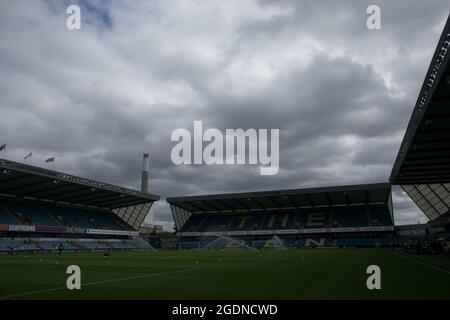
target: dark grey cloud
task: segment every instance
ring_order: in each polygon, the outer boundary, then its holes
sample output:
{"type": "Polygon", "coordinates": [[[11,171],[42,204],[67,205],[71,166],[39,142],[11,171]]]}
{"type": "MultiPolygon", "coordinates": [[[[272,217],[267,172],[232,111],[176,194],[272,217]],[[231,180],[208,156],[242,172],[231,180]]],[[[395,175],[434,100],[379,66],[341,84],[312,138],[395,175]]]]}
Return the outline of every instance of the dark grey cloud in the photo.
{"type": "MultiPolygon", "coordinates": [[[[19,1],[0,2],[0,143],[8,143],[7,158],[20,161],[27,152],[33,151],[35,165],[41,165],[47,156],[56,156],[56,169],[112,183],[138,188],[142,152],[149,152],[151,161],[151,192],[165,196],[306,187],[387,181],[422,81],[446,18],[449,0],[417,1],[312,1],[278,0],[210,2],[80,1],[83,21],[81,31],[69,31],[65,27],[67,1],[19,1]],[[178,128],[192,129],[194,120],[202,120],[205,128],[280,128],[280,172],[274,176],[259,176],[259,166],[174,166],[170,159],[172,131],[178,128]],[[366,9],[369,4],[379,4],[382,10],[382,30],[371,31],[366,28],[366,9]]],[[[403,192],[396,187],[394,197],[398,223],[414,223],[425,218],[403,192]]],[[[168,206],[162,200],[153,207],[153,219],[169,228],[172,222],[168,206]]]]}

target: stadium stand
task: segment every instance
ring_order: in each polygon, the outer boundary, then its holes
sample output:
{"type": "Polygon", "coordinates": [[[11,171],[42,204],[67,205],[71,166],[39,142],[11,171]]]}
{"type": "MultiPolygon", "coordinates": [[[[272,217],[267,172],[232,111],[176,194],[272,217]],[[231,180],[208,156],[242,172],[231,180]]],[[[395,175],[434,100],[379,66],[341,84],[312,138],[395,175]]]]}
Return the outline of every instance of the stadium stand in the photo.
{"type": "Polygon", "coordinates": [[[8,224],[17,224],[18,220],[14,220],[10,215],[20,217],[22,221],[26,221],[25,225],[33,225],[63,227],[88,228],[115,230],[134,230],[127,223],[111,212],[99,212],[92,210],[74,208],[37,203],[35,202],[3,200],[0,199],[0,207],[4,209],[1,211],[0,222],[8,224]]]}
{"type": "Polygon", "coordinates": [[[13,214],[20,216],[23,220],[27,221],[27,224],[43,225],[48,226],[58,226],[54,219],[51,219],[38,205],[34,205],[31,203],[11,201],[1,201],[3,207],[8,208],[9,212],[13,212],[13,214]]]}
{"type": "Polygon", "coordinates": [[[6,211],[2,206],[1,208],[1,202],[0,205],[0,223],[3,224],[17,224],[17,220],[16,220],[9,214],[6,211]]]}
{"type": "Polygon", "coordinates": [[[85,239],[67,240],[63,238],[56,240],[51,238],[47,239],[43,238],[44,239],[0,239],[0,253],[19,252],[35,253],[42,252],[51,252],[56,251],[59,245],[62,244],[65,250],[70,251],[111,251],[134,250],[139,250],[148,249],[148,246],[144,246],[135,240],[125,240],[109,239],[101,240],[85,239]]]}
{"type": "Polygon", "coordinates": [[[450,119],[450,57],[449,51],[450,41],[450,18],[449,16],[439,40],[428,69],[402,142],[390,175],[390,181],[392,185],[399,185],[429,219],[426,226],[422,225],[398,226],[397,233],[402,244],[408,243],[412,252],[422,251],[418,248],[423,247],[422,252],[437,252],[432,249],[434,243],[440,246],[445,241],[450,248],[450,119]]]}
{"type": "Polygon", "coordinates": [[[168,198],[180,240],[179,249],[193,249],[217,247],[219,243],[229,248],[234,247],[268,248],[309,247],[362,247],[391,246],[395,241],[393,237],[394,226],[390,184],[367,185],[288,190],[248,193],[168,198]]]}
{"type": "Polygon", "coordinates": [[[185,232],[229,231],[250,230],[276,230],[306,228],[331,228],[381,226],[392,226],[393,224],[389,212],[387,208],[363,208],[324,208],[320,210],[305,209],[276,211],[269,213],[235,214],[236,215],[224,214],[213,214],[209,215],[195,214],[187,221],[180,231],[185,232]]]}
{"type": "Polygon", "coordinates": [[[151,206],[159,197],[154,195],[103,183],[54,171],[0,159],[0,254],[23,252],[50,252],[56,250],[61,243],[67,251],[104,251],[153,249],[150,245],[140,238],[137,229],[145,218],[149,211],[151,206]]]}

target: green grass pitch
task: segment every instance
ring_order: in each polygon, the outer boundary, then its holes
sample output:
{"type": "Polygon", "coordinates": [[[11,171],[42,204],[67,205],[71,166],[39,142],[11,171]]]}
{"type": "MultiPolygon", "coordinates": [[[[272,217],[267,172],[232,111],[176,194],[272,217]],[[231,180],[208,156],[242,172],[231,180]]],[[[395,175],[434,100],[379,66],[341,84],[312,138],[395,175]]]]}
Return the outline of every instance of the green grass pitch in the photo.
{"type": "Polygon", "coordinates": [[[441,256],[416,256],[386,249],[290,249],[286,250],[242,251],[217,251],[211,252],[191,251],[129,252],[113,253],[107,258],[101,253],[64,253],[60,258],[54,254],[44,254],[24,256],[0,256],[0,299],[7,299],[450,299],[450,258],[441,256]],[[82,290],[68,290],[66,286],[66,267],[73,264],[81,267],[82,290]],[[382,290],[368,290],[366,286],[366,267],[373,264],[380,265],[382,290]]]}

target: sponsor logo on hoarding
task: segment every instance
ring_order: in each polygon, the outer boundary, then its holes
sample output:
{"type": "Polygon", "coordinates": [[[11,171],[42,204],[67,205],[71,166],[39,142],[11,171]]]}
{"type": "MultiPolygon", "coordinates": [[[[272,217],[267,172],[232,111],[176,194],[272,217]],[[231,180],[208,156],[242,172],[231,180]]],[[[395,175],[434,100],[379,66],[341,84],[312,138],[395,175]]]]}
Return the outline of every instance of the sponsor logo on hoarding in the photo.
{"type": "Polygon", "coordinates": [[[94,229],[86,229],[86,233],[89,234],[96,234],[115,235],[127,235],[134,236],[139,235],[139,233],[135,231],[128,231],[112,230],[94,229]]]}
{"type": "Polygon", "coordinates": [[[36,232],[61,233],[65,232],[66,229],[64,227],[60,227],[44,226],[36,226],[35,229],[36,232]]]}
{"type": "Polygon", "coordinates": [[[9,225],[8,231],[19,231],[30,232],[34,232],[35,230],[35,226],[23,225],[9,225]]]}

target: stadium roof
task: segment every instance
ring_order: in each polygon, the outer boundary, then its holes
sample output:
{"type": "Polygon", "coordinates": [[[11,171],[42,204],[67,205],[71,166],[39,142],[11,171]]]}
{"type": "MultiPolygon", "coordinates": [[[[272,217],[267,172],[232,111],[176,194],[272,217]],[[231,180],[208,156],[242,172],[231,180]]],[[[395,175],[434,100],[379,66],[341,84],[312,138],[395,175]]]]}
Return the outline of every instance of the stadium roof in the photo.
{"type": "Polygon", "coordinates": [[[450,204],[450,66],[450,57],[448,53],[450,42],[450,15],[446,23],[426,75],[392,171],[390,178],[391,183],[400,184],[403,189],[429,219],[434,220],[449,212],[450,204]]]}
{"type": "Polygon", "coordinates": [[[390,176],[391,184],[425,184],[450,182],[450,68],[448,51],[450,43],[450,18],[449,16],[441,36],[427,72],[402,143],[390,176]]]}
{"type": "Polygon", "coordinates": [[[449,213],[450,203],[450,183],[443,183],[439,184],[413,184],[401,185],[402,188],[428,218],[432,221],[440,217],[449,213]]]}
{"type": "Polygon", "coordinates": [[[78,205],[90,207],[113,209],[142,205],[159,200],[159,196],[155,195],[142,193],[138,191],[92,180],[42,168],[6,160],[0,158],[0,194],[10,196],[78,205]]]}
{"type": "Polygon", "coordinates": [[[373,184],[316,188],[269,191],[246,193],[237,193],[197,196],[175,197],[166,199],[170,204],[192,213],[213,213],[257,210],[283,209],[292,208],[304,208],[357,205],[366,204],[385,204],[389,203],[391,187],[389,183],[382,183],[378,184],[373,184]]]}

